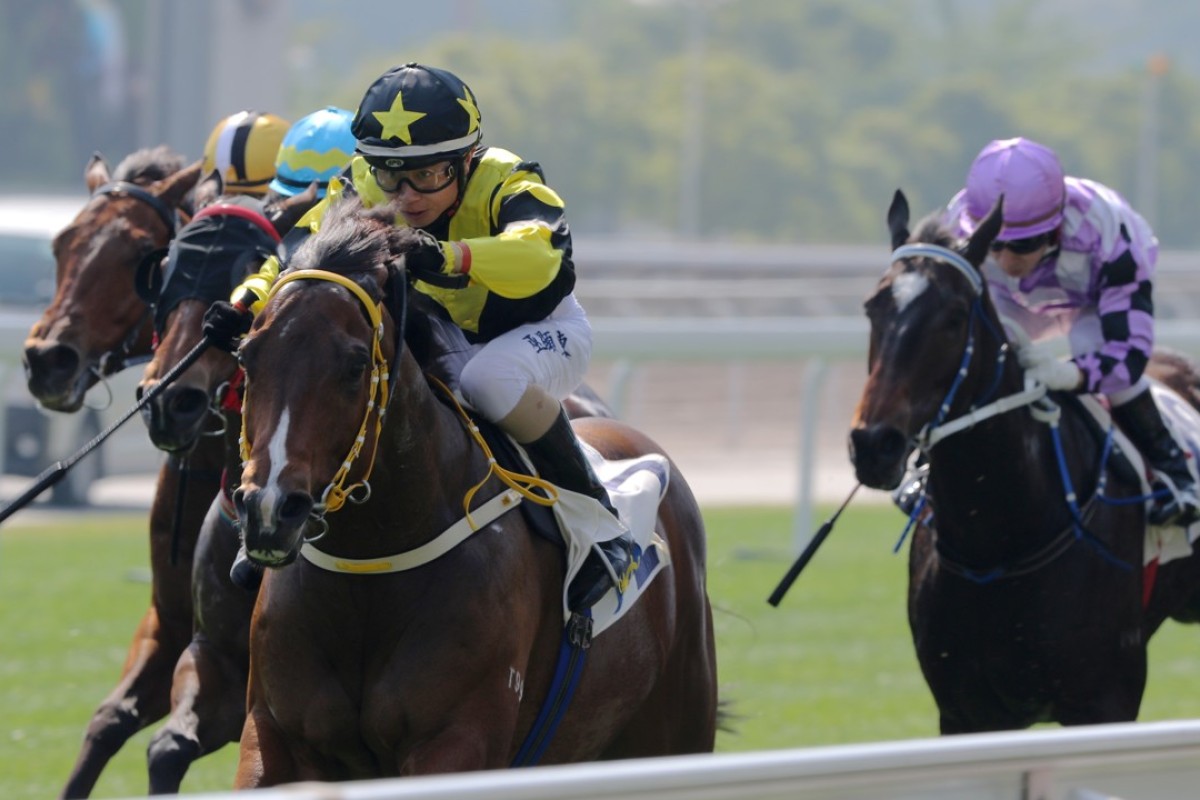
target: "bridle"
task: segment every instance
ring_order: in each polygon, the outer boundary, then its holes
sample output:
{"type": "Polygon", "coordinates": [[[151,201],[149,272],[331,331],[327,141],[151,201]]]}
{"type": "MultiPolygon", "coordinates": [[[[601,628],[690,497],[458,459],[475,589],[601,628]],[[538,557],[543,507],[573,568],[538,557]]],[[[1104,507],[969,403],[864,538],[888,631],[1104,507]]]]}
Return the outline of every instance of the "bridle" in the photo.
{"type": "Polygon", "coordinates": [[[929,243],[915,243],[901,246],[891,253],[892,263],[906,258],[923,257],[951,266],[966,278],[973,292],[967,339],[954,380],[940,403],[936,416],[915,435],[914,448],[925,452],[947,437],[966,430],[987,419],[1034,403],[1045,397],[1047,389],[1044,385],[1036,384],[1021,391],[992,400],[998,390],[1009,350],[1007,338],[983,308],[983,279],[979,271],[959,253],[949,248],[929,243]],[[975,320],[981,320],[985,328],[999,344],[992,380],[966,413],[948,420],[951,407],[963,382],[967,376],[975,354],[975,320]]]}
{"type": "MultiPolygon", "coordinates": [[[[369,392],[363,419],[349,451],[310,513],[310,517],[322,527],[320,533],[304,541],[311,543],[321,538],[327,530],[325,514],[339,510],[347,500],[363,504],[370,496],[370,477],[378,452],[379,441],[389,400],[393,392],[403,338],[403,317],[396,321],[396,363],[390,366],[383,352],[384,331],[382,301],[374,301],[359,284],[342,274],[320,269],[302,269],[280,275],[265,299],[269,303],[286,284],[304,280],[330,282],[346,288],[359,302],[366,314],[372,330],[372,361],[369,392]],[[351,470],[362,454],[369,435],[371,439],[370,460],[366,464],[360,479],[350,485],[346,485],[351,470]],[[373,416],[376,424],[370,425],[373,416]]],[[[243,464],[249,460],[251,445],[246,428],[248,415],[249,391],[243,397],[240,453],[243,464]]],[[[402,280],[394,272],[392,280],[402,280]]]]}
{"type": "MultiPolygon", "coordinates": [[[[163,246],[170,242],[177,230],[177,212],[152,193],[143,187],[128,181],[111,181],[96,188],[93,193],[93,197],[106,195],[132,198],[149,206],[166,228],[166,234],[163,246]]],[[[150,355],[133,355],[134,345],[147,325],[151,323],[154,311],[148,307],[146,312],[116,348],[106,351],[99,356],[96,369],[100,377],[112,375],[130,366],[148,361],[150,355]]],[[[161,255],[160,249],[150,255],[161,255]]]]}

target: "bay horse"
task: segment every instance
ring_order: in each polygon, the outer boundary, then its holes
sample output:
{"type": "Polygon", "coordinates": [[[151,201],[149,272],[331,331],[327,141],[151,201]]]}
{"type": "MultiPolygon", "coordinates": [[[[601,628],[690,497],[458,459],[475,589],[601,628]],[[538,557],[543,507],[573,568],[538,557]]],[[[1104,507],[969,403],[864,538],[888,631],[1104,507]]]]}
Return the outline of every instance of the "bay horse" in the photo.
{"type": "MultiPolygon", "coordinates": [[[[174,457],[182,457],[214,440],[224,453],[222,482],[202,520],[194,549],[191,582],[194,618],[190,641],[177,658],[170,688],[170,712],[166,723],[152,736],[147,753],[151,794],[176,793],[192,761],[238,739],[244,718],[249,622],[255,595],[230,583],[229,571],[240,542],[227,499],[240,472],[237,443],[240,426],[240,397],[234,384],[238,367],[232,355],[211,347],[145,408],[142,413],[153,445],[174,457]]],[[[276,250],[277,242],[317,200],[315,185],[291,197],[272,199],[261,208],[234,205],[224,197],[221,177],[215,172],[198,183],[195,218],[178,232],[171,270],[164,262],[144,264],[137,277],[142,298],[152,303],[157,344],[137,390],[140,395],[149,390],[202,339],[203,314],[214,301],[227,299],[235,286],[276,250]]]]}
{"type": "MultiPolygon", "coordinates": [[[[186,166],[184,157],[164,146],[135,151],[120,162],[111,174],[104,158],[97,153],[88,161],[83,178],[91,196],[72,222],[53,240],[57,282],[54,298],[30,331],[23,353],[28,389],[44,408],[70,413],[80,409],[88,389],[106,376],[150,356],[152,335],[148,308],[134,290],[133,274],[141,261],[164,249],[191,208],[191,193],[200,175],[200,162],[186,166]]],[[[191,557],[199,524],[217,487],[223,449],[217,443],[193,452],[187,463],[169,458],[160,470],[149,522],[151,603],[135,632],[118,682],[95,711],[61,797],[88,797],[106,764],[132,735],[166,713],[174,664],[191,635],[192,606],[190,593],[191,557]]]]}
{"type": "MultiPolygon", "coordinates": [[[[200,199],[195,194],[201,164],[184,167],[184,159],[164,146],[137,151],[122,161],[111,176],[103,157],[93,156],[85,171],[85,181],[93,196],[73,221],[55,240],[54,249],[57,265],[56,295],[26,341],[26,366],[30,390],[47,407],[67,412],[78,409],[88,388],[108,374],[151,357],[152,311],[135,289],[134,276],[140,262],[160,256],[200,199]]],[[[151,581],[151,604],[135,632],[118,682],[94,713],[61,797],[87,797],[107,764],[131,736],[168,713],[175,664],[192,636],[192,558],[201,524],[218,489],[226,449],[222,441],[207,437],[190,450],[168,456],[159,472],[149,522],[151,581]]]]}
{"type": "MultiPolygon", "coordinates": [[[[502,767],[512,762],[547,693],[563,637],[563,549],[533,535],[522,513],[505,513],[438,558],[408,571],[369,574],[329,571],[298,555],[305,541],[336,559],[371,559],[424,546],[462,516],[464,494],[489,475],[489,460],[461,419],[427,380],[412,334],[436,311],[422,294],[408,290],[404,269],[393,260],[416,240],[410,229],[392,227],[393,212],[365,213],[351,200],[331,208],[319,232],[298,249],[239,350],[246,376],[243,412],[244,469],[234,502],[249,554],[267,569],[251,624],[250,682],[236,786],[248,788],[305,780],[337,781],[502,767]],[[324,517],[345,486],[365,481],[369,472],[371,493],[324,517]]],[[[671,464],[668,490],[659,508],[656,529],[669,545],[671,564],[615,624],[593,640],[573,698],[542,758],[547,763],[712,751],[716,720],[716,668],[711,616],[705,585],[705,540],[701,513],[685,480],[671,464]]],[[[579,435],[610,460],[662,450],[645,435],[613,419],[589,418],[574,422],[579,435]]],[[[479,493],[482,502],[505,489],[493,475],[479,493]]]]}
{"type": "MultiPolygon", "coordinates": [[[[1038,385],[1028,387],[979,268],[1002,224],[998,205],[966,242],[957,242],[932,214],[910,236],[908,200],[898,191],[888,213],[893,262],[864,308],[870,321],[869,372],[850,435],[851,458],[858,480],[871,488],[895,489],[914,450],[921,450],[929,466],[927,491],[934,514],[932,526],[918,526],[910,551],[908,614],[918,661],[938,707],[942,734],[1025,728],[1041,721],[1072,725],[1130,721],[1137,717],[1147,675],[1147,641],[1166,619],[1200,622],[1200,558],[1186,557],[1143,569],[1145,511],[1136,474],[1118,457],[1105,457],[1105,433],[1072,396],[1055,393],[1039,400],[1038,385]],[[1057,442],[1049,424],[1057,416],[1057,442]],[[1062,467],[1055,451],[1061,442],[1062,467]]],[[[1180,358],[1157,358],[1157,372],[1194,405],[1200,383],[1194,367],[1180,358]]]]}
{"type": "MultiPolygon", "coordinates": [[[[203,522],[195,550],[192,575],[192,591],[195,613],[192,640],[177,661],[171,692],[171,709],[165,724],[154,733],[147,751],[152,794],[176,793],[191,763],[239,739],[245,717],[245,700],[249,661],[249,625],[256,595],[232,584],[228,575],[240,541],[230,501],[242,468],[237,440],[241,429],[241,371],[235,356],[212,347],[149,404],[143,414],[153,444],[172,455],[189,452],[206,436],[220,435],[226,447],[225,479],[203,522]]],[[[191,231],[210,214],[220,219],[221,198],[198,200],[197,221],[180,230],[178,241],[202,240],[177,254],[178,264],[165,278],[139,277],[146,298],[155,306],[156,349],[139,386],[139,393],[148,392],[203,339],[203,315],[214,301],[228,299],[231,289],[244,278],[248,264],[257,267],[265,241],[254,235],[254,223],[245,215],[228,223],[242,232],[236,236],[213,236],[212,225],[193,236],[191,231]]],[[[315,186],[285,201],[267,204],[263,211],[269,224],[282,235],[316,202],[315,186]]],[[[613,416],[610,407],[589,387],[583,385],[566,403],[572,416],[613,416]]],[[[196,189],[204,199],[221,193],[206,187],[210,175],[196,189]]]]}

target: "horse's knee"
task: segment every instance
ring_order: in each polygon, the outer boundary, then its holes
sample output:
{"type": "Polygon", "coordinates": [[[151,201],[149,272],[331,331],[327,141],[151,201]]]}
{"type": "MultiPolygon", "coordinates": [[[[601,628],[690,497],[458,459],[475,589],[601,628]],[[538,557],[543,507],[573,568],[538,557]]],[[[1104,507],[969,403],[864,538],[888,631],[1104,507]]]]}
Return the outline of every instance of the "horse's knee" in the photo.
{"type": "Polygon", "coordinates": [[[190,764],[202,755],[200,744],[195,738],[177,730],[164,728],[153,736],[147,750],[147,761],[151,794],[177,793],[190,764]]]}
{"type": "Polygon", "coordinates": [[[85,734],[85,739],[90,747],[114,754],[125,742],[139,731],[147,724],[134,708],[123,702],[105,702],[95,712],[85,734]]]}

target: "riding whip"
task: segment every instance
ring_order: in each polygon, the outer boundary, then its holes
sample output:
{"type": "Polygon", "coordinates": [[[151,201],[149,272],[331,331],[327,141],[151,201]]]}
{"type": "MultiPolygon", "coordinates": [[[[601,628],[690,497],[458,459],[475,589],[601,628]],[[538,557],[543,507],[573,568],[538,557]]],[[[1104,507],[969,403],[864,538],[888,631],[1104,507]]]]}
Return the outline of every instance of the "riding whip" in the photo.
{"type": "Polygon", "coordinates": [[[84,445],[80,450],[67,458],[59,461],[44,470],[35,480],[33,484],[18,497],[0,510],[0,523],[31,502],[44,491],[58,482],[77,463],[100,445],[122,425],[163,391],[200,357],[210,345],[209,339],[204,338],[190,351],[153,387],[149,390],[128,410],[117,420],[84,445]]]}
{"type": "Polygon", "coordinates": [[[848,505],[862,484],[858,482],[838,509],[820,528],[790,568],[768,599],[768,603],[773,607],[777,607],[791,586],[830,533],[835,522],[848,505]]]}

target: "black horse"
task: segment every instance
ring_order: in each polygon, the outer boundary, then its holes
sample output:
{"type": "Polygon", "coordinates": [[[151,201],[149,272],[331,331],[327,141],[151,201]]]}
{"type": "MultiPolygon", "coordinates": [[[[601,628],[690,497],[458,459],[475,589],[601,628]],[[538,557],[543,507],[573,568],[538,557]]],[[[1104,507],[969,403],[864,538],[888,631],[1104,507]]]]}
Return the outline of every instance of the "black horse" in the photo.
{"type": "MultiPolygon", "coordinates": [[[[1105,432],[1070,395],[1038,399],[1037,387],[1028,388],[979,269],[1002,223],[998,206],[966,242],[958,242],[931,215],[910,238],[908,201],[898,191],[887,216],[894,251],[891,266],[865,305],[871,325],[869,373],[851,434],[851,456],[859,481],[875,489],[897,487],[915,447],[929,460],[928,494],[936,515],[933,527],[918,526],[910,553],[909,619],[920,665],[938,706],[942,733],[1019,729],[1040,722],[1084,724],[1135,720],[1147,675],[1146,642],[1166,619],[1200,622],[1200,558],[1188,557],[1143,569],[1145,518],[1138,478],[1121,455],[1106,456],[1105,432]],[[1062,443],[1062,468],[1055,452],[1062,443]]],[[[1154,374],[1195,405],[1198,373],[1184,358],[1156,358],[1154,374]]]]}

